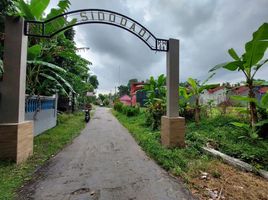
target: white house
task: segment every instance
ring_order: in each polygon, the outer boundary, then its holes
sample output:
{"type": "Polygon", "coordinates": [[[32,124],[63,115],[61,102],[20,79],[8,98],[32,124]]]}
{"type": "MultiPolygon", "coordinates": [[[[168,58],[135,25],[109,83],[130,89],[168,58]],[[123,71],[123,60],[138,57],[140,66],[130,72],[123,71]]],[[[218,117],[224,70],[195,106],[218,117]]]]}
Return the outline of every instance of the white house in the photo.
{"type": "Polygon", "coordinates": [[[204,105],[208,104],[208,102],[213,101],[211,102],[215,105],[217,105],[223,102],[227,101],[228,98],[227,95],[228,88],[227,90],[226,86],[220,86],[213,89],[205,90],[203,92],[200,96],[200,103],[204,105]]]}

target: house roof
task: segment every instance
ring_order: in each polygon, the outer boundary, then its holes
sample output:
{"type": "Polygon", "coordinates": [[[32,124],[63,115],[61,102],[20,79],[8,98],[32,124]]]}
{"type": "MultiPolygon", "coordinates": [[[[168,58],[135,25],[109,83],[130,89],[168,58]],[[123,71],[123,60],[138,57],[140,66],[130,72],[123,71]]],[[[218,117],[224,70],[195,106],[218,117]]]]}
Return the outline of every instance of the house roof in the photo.
{"type": "Polygon", "coordinates": [[[210,89],[207,91],[211,94],[215,92],[225,88],[225,86],[221,86],[211,89],[210,89]]]}
{"type": "Polygon", "coordinates": [[[123,95],[125,96],[120,97],[120,101],[131,101],[131,98],[127,95],[123,95]]]}
{"type": "Polygon", "coordinates": [[[259,93],[263,94],[267,92],[268,90],[268,86],[264,87],[262,87],[259,89],[259,93]]]}
{"type": "Polygon", "coordinates": [[[240,87],[233,88],[232,91],[237,94],[241,94],[249,89],[247,86],[238,86],[240,87]]]}

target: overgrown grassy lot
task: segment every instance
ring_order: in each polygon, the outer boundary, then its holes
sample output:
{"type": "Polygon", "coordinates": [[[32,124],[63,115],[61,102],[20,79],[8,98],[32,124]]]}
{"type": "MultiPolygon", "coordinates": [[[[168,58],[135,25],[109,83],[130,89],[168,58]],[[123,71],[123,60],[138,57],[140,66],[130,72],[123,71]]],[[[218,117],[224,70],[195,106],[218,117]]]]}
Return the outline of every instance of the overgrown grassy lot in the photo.
{"type": "Polygon", "coordinates": [[[268,171],[268,140],[259,138],[257,139],[253,139],[247,136],[247,133],[242,129],[229,124],[238,120],[237,117],[227,116],[223,116],[219,115],[213,118],[202,119],[200,126],[196,126],[194,122],[187,123],[186,138],[188,143],[191,144],[200,146],[205,145],[208,143],[216,149],[229,155],[240,159],[253,165],[258,168],[262,168],[268,171]]]}
{"type": "Polygon", "coordinates": [[[196,126],[194,122],[187,122],[186,138],[187,148],[181,149],[177,148],[169,149],[163,147],[160,142],[160,131],[153,131],[145,125],[145,114],[143,110],[138,116],[128,117],[124,114],[113,110],[112,112],[117,118],[131,133],[143,150],[160,165],[169,172],[182,178],[188,185],[191,189],[193,193],[201,199],[207,199],[212,197],[207,193],[209,188],[216,188],[218,192],[222,191],[227,199],[264,199],[268,197],[266,192],[268,188],[267,181],[250,173],[243,172],[225,164],[218,160],[203,154],[200,148],[208,143],[218,149],[230,155],[235,156],[261,167],[267,169],[268,153],[268,141],[262,140],[253,141],[245,137],[238,139],[241,136],[245,136],[245,132],[229,124],[237,119],[233,117],[226,117],[220,116],[201,121],[200,126],[196,126]],[[200,179],[202,172],[209,172],[209,179],[200,179]]]}
{"type": "Polygon", "coordinates": [[[4,161],[0,162],[0,200],[7,200],[14,199],[16,195],[16,190],[21,187],[24,182],[31,179],[32,175],[39,166],[45,163],[48,159],[52,157],[75,138],[85,126],[84,119],[83,121],[84,116],[81,112],[73,115],[71,114],[68,115],[64,114],[58,117],[58,125],[54,128],[53,128],[34,138],[34,152],[33,156],[24,163],[19,165],[17,165],[11,162],[4,161]]]}

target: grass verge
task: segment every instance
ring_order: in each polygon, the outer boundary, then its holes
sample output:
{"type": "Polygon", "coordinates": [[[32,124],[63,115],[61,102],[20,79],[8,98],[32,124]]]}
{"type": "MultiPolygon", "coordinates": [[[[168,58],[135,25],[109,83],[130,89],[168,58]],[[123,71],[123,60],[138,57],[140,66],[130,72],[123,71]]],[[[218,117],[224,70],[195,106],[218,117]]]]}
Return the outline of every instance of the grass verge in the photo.
{"type": "MultiPolygon", "coordinates": [[[[224,130],[224,126],[229,119],[223,119],[223,122],[219,123],[219,119],[215,118],[211,126],[211,121],[204,121],[204,124],[199,127],[197,127],[191,122],[187,124],[186,140],[187,148],[181,149],[177,148],[169,149],[163,147],[160,142],[160,131],[153,131],[149,128],[145,126],[145,113],[141,112],[138,116],[129,117],[113,110],[112,113],[116,116],[120,123],[128,129],[137,142],[147,154],[166,170],[182,178],[191,190],[194,195],[203,200],[212,198],[211,194],[214,192],[218,194],[217,199],[232,199],[236,200],[245,199],[268,199],[268,193],[267,195],[268,186],[267,181],[250,173],[242,172],[230,166],[225,164],[218,160],[203,154],[199,149],[207,142],[213,142],[218,143],[222,142],[224,143],[220,146],[226,150],[227,149],[241,148],[241,150],[249,148],[251,149],[255,147],[250,141],[244,140],[240,143],[236,140],[229,142],[229,146],[223,144],[228,143],[228,134],[234,134],[234,139],[238,135],[244,133],[238,132],[237,134],[233,127],[227,125],[224,130]],[[205,171],[207,174],[204,179],[202,176],[205,171]],[[227,137],[223,139],[217,137],[227,137]],[[236,147],[235,143],[239,143],[236,147]],[[205,130],[206,134],[203,133],[205,130]]],[[[263,143],[256,146],[256,152],[265,153],[265,151],[262,151],[262,147],[265,147],[266,143],[263,143]]]]}
{"type": "Polygon", "coordinates": [[[160,142],[160,131],[153,131],[149,128],[145,126],[144,122],[145,120],[145,116],[144,112],[137,116],[132,117],[128,117],[121,113],[114,111],[112,112],[117,118],[131,133],[143,150],[159,164],[165,169],[171,172],[176,175],[180,175],[182,177],[187,181],[187,176],[186,172],[188,171],[190,165],[195,166],[199,166],[200,164],[204,165],[211,159],[207,156],[201,154],[195,146],[189,146],[183,149],[177,148],[169,149],[162,146],[160,142]]]}
{"type": "Polygon", "coordinates": [[[81,112],[76,114],[63,114],[58,117],[58,125],[53,128],[34,138],[34,151],[33,156],[23,163],[19,165],[14,164],[13,162],[3,161],[0,162],[0,200],[7,200],[14,199],[16,195],[16,190],[22,186],[24,182],[30,180],[33,174],[38,167],[43,164],[49,159],[59,152],[62,148],[72,141],[75,137],[79,135],[81,130],[85,127],[84,116],[81,112]]]}

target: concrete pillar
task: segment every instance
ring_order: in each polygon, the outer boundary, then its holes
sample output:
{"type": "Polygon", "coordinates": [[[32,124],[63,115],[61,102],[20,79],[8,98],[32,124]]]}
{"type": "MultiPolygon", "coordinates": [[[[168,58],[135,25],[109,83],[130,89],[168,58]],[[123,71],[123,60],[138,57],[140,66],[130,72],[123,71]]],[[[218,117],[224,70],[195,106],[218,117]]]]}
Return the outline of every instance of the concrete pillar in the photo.
{"type": "Polygon", "coordinates": [[[167,116],[163,116],[161,120],[161,140],[163,145],[169,147],[173,147],[177,146],[181,147],[185,146],[184,138],[185,132],[185,120],[183,117],[179,117],[179,95],[178,91],[179,81],[179,40],[173,39],[169,39],[169,49],[167,53],[166,72],[167,78],[166,82],[167,88],[167,116]]]}
{"type": "Polygon", "coordinates": [[[0,83],[0,158],[5,158],[14,160],[18,163],[26,159],[30,155],[32,154],[33,146],[33,133],[32,122],[24,121],[25,113],[25,95],[26,73],[27,47],[27,36],[24,35],[24,20],[19,18],[6,17],[5,28],[4,57],[4,72],[3,79],[0,83]]]}

